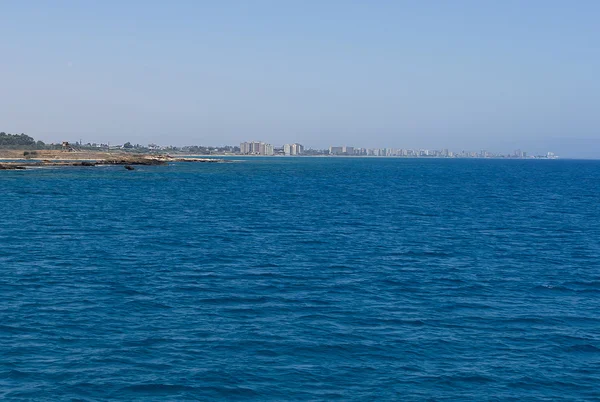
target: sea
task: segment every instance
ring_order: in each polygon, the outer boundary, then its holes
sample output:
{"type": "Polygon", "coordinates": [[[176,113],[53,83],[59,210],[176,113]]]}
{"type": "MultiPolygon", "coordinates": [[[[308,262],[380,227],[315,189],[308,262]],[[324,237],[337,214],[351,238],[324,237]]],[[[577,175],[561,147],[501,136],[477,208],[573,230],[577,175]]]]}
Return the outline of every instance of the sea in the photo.
{"type": "Polygon", "coordinates": [[[570,160],[502,160],[311,157],[230,158],[227,163],[174,163],[167,166],[140,166],[130,172],[119,166],[45,168],[0,172],[0,399],[11,401],[188,401],[204,400],[317,401],[325,400],[410,401],[563,401],[600,400],[600,161],[570,160]]]}

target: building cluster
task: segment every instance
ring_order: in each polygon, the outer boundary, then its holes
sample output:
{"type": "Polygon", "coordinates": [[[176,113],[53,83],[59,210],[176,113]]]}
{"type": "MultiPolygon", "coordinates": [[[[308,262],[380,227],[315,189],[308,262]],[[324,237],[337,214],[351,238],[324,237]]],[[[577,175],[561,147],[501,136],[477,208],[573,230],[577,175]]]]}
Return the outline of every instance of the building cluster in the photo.
{"type": "MultiPolygon", "coordinates": [[[[155,144],[144,146],[138,144],[134,145],[128,142],[123,145],[102,144],[92,143],[84,144],[80,141],[75,143],[78,149],[102,149],[111,150],[115,149],[132,150],[142,152],[183,152],[195,155],[225,155],[296,156],[304,155],[309,156],[363,156],[420,158],[424,157],[435,158],[499,158],[522,159],[555,159],[559,157],[551,152],[539,155],[532,155],[519,149],[511,153],[498,153],[482,150],[478,152],[468,151],[463,151],[454,152],[447,149],[433,150],[425,149],[391,148],[361,148],[349,146],[331,146],[327,149],[306,149],[302,144],[296,143],[286,144],[282,146],[275,147],[271,144],[260,141],[242,142],[239,147],[235,146],[185,146],[181,147],[171,146],[159,146],[155,144]]],[[[65,148],[65,144],[50,144],[49,147],[60,148],[65,148]]]]}
{"type": "Polygon", "coordinates": [[[292,144],[285,144],[283,147],[283,151],[284,155],[289,156],[293,156],[300,155],[304,154],[304,146],[300,144],[296,143],[292,144]]]}
{"type": "Polygon", "coordinates": [[[342,146],[330,146],[329,150],[329,154],[332,155],[356,155],[354,147],[342,146]]]}
{"type": "Polygon", "coordinates": [[[453,152],[446,149],[439,150],[417,149],[385,148],[358,148],[347,146],[330,146],[328,151],[326,151],[329,155],[348,156],[380,156],[389,157],[393,156],[402,157],[426,157],[449,158],[516,158],[520,159],[531,158],[543,158],[554,159],[558,157],[553,153],[549,151],[546,155],[534,156],[529,156],[525,151],[517,150],[510,154],[506,154],[490,152],[483,150],[476,152],[467,151],[453,152]]]}
{"type": "Polygon", "coordinates": [[[386,148],[361,148],[349,146],[330,146],[329,149],[319,150],[310,149],[306,150],[303,145],[297,143],[289,144],[276,148],[269,144],[262,142],[253,141],[240,143],[240,155],[284,155],[288,156],[305,155],[357,156],[398,157],[414,157],[451,158],[514,158],[518,159],[533,158],[546,158],[551,159],[558,158],[551,152],[545,155],[535,156],[529,156],[526,151],[516,150],[512,153],[506,154],[490,152],[483,150],[478,152],[466,151],[454,152],[447,149],[436,150],[422,149],[386,148]]]}
{"type": "Polygon", "coordinates": [[[264,155],[262,156],[280,155],[295,156],[304,154],[304,146],[298,143],[286,144],[282,147],[276,148],[272,145],[267,143],[256,141],[250,142],[242,142],[240,145],[240,149],[239,153],[242,155],[264,155]]]}
{"type": "Polygon", "coordinates": [[[254,141],[252,142],[244,142],[240,144],[240,154],[245,155],[260,155],[269,156],[274,155],[274,149],[273,145],[262,142],[254,141]]]}
{"type": "Polygon", "coordinates": [[[393,156],[416,157],[432,156],[433,157],[452,157],[455,155],[447,149],[441,150],[433,150],[421,149],[417,150],[413,149],[387,148],[358,148],[346,146],[331,146],[329,149],[329,155],[363,156],[393,156]]]}

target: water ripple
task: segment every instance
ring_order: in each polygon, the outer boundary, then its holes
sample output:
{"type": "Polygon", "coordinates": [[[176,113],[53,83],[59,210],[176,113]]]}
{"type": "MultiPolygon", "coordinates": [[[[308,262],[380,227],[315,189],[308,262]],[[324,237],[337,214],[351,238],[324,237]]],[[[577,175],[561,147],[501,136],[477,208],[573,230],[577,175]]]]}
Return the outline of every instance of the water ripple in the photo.
{"type": "Polygon", "coordinates": [[[600,183],[600,162],[583,161],[500,161],[313,158],[253,158],[237,164],[178,164],[168,167],[146,167],[129,173],[116,168],[38,170],[0,173],[0,297],[0,399],[25,401],[192,400],[597,400],[600,381],[600,183]]]}

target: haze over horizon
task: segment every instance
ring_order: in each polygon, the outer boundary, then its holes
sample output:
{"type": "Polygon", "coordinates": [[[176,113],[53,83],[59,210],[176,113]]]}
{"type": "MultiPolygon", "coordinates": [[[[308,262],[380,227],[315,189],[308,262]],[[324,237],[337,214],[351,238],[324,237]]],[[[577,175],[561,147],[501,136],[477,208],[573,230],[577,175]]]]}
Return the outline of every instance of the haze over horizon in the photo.
{"type": "Polygon", "coordinates": [[[0,5],[0,93],[0,131],[25,133],[43,141],[125,142],[182,145],[234,145],[247,140],[262,140],[277,145],[296,141],[314,149],[343,144],[360,147],[441,148],[510,152],[519,148],[534,153],[554,152],[563,157],[600,158],[600,81],[599,28],[600,3],[592,1],[452,2],[267,1],[178,1],[173,4],[151,1],[86,3],[73,1],[41,2],[5,2],[0,5]]]}

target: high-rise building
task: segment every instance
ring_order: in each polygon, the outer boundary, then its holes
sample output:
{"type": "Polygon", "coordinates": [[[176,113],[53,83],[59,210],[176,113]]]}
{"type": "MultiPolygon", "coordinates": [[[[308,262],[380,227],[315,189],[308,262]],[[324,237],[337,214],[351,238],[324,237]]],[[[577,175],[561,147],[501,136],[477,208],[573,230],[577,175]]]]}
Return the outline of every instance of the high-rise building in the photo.
{"type": "Polygon", "coordinates": [[[263,155],[270,156],[274,155],[274,149],[273,145],[265,143],[261,143],[259,147],[259,155],[263,155]]]}
{"type": "Polygon", "coordinates": [[[343,154],[343,147],[338,147],[330,146],[329,149],[329,154],[332,155],[339,155],[343,154]]]}
{"type": "Polygon", "coordinates": [[[262,142],[252,141],[254,142],[244,142],[240,144],[240,153],[246,155],[265,155],[269,156],[274,154],[274,149],[273,145],[262,142]]]}
{"type": "Polygon", "coordinates": [[[302,155],[304,152],[304,146],[300,144],[296,143],[292,144],[285,144],[283,148],[284,150],[284,154],[287,155],[291,155],[293,156],[298,155],[302,155]]]}
{"type": "Polygon", "coordinates": [[[303,145],[296,143],[295,143],[291,145],[291,154],[294,155],[301,155],[304,153],[304,149],[303,145]]]}

